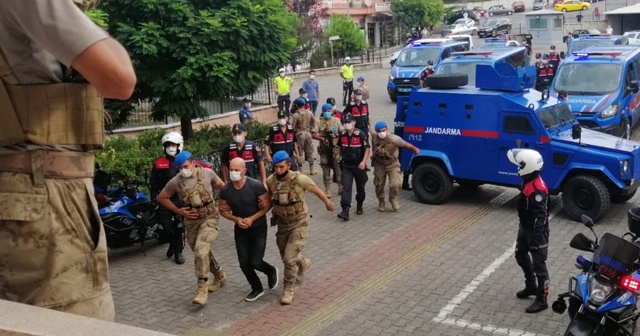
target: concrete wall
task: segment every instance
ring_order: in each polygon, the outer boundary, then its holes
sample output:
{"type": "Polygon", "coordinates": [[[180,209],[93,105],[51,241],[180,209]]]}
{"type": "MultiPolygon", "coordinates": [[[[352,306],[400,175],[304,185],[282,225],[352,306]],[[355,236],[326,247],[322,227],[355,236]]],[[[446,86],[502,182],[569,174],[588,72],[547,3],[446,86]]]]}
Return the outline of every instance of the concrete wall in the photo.
{"type": "Polygon", "coordinates": [[[172,335],[159,332],[94,319],[32,306],[1,300],[0,301],[0,335],[7,336],[33,336],[37,335],[56,336],[112,336],[116,335],[137,336],[170,336],[172,335]]]}
{"type": "MultiPolygon", "coordinates": [[[[601,33],[605,33],[607,27],[609,23],[606,21],[584,21],[581,23],[571,23],[565,24],[565,30],[563,33],[563,35],[578,29],[598,29],[601,33]]],[[[613,34],[616,34],[615,30],[613,34]]]]}
{"type": "Polygon", "coordinates": [[[607,15],[606,17],[607,21],[613,29],[613,33],[619,35],[623,34],[625,32],[635,30],[640,30],[640,14],[630,14],[626,15],[607,15]]]}
{"type": "Polygon", "coordinates": [[[562,43],[562,38],[564,34],[562,25],[556,28],[555,25],[555,19],[561,18],[561,14],[548,14],[542,15],[526,15],[526,24],[527,30],[533,35],[532,45],[556,45],[562,43]],[[546,21],[546,28],[531,28],[531,20],[537,20],[546,21]]]}
{"type": "MultiPolygon", "coordinates": [[[[226,125],[231,126],[239,122],[238,110],[236,110],[220,114],[214,115],[204,119],[192,119],[193,130],[200,129],[206,125],[210,126],[219,125],[217,126],[226,125]]],[[[107,138],[113,138],[121,135],[132,138],[137,136],[146,130],[153,129],[162,129],[168,131],[180,131],[180,123],[176,122],[165,125],[139,127],[114,130],[112,134],[107,134],[107,138]]],[[[271,124],[277,122],[277,107],[275,104],[270,106],[264,106],[252,107],[252,112],[255,120],[262,123],[271,124]]],[[[339,79],[339,68],[323,68],[321,69],[316,69],[316,76],[329,75],[335,74],[337,82],[339,79]]],[[[368,63],[364,64],[355,64],[356,73],[359,71],[383,67],[380,63],[368,63]]],[[[308,77],[308,70],[289,74],[294,80],[296,79],[300,82],[308,77]]],[[[292,93],[292,97],[296,97],[297,93],[292,93]]],[[[298,87],[294,82],[294,88],[298,87]]]]}

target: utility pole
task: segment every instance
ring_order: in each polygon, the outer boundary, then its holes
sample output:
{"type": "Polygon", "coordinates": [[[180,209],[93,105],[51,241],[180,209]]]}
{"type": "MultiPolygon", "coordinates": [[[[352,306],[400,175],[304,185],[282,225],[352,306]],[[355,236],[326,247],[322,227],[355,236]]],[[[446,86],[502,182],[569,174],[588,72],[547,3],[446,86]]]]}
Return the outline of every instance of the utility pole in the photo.
{"type": "Polygon", "coordinates": [[[334,61],[333,46],[333,41],[336,41],[340,39],[340,37],[338,36],[332,36],[328,38],[330,39],[329,40],[331,51],[331,67],[335,66],[334,65],[334,61]]]}

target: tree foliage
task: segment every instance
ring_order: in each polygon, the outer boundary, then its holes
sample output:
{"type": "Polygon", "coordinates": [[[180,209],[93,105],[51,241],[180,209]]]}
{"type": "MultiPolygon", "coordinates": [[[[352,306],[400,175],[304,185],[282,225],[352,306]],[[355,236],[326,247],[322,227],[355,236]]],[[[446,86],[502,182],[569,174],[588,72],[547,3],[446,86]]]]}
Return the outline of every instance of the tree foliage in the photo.
{"type": "MultiPolygon", "coordinates": [[[[338,57],[353,56],[361,54],[367,47],[367,43],[364,35],[357,26],[348,16],[339,14],[331,14],[329,23],[324,32],[324,40],[327,42],[329,37],[334,36],[340,36],[339,40],[333,42],[334,57],[338,57]]],[[[324,43],[323,44],[324,51],[329,50],[330,46],[329,43],[324,43]]]]}
{"type": "Polygon", "coordinates": [[[296,65],[301,63],[305,60],[307,56],[322,39],[322,28],[320,24],[320,20],[325,14],[326,10],[323,6],[322,0],[287,0],[287,8],[292,12],[296,14],[299,20],[292,22],[292,26],[294,27],[297,33],[297,44],[295,50],[291,53],[290,60],[291,65],[296,65]]]}
{"type": "Polygon", "coordinates": [[[420,26],[428,26],[435,25],[442,21],[445,11],[444,5],[442,0],[391,0],[391,10],[396,21],[401,27],[410,28],[420,26]]]}
{"type": "Polygon", "coordinates": [[[181,118],[183,135],[188,138],[192,132],[190,119],[204,116],[206,111],[200,105],[200,101],[220,99],[252,93],[265,79],[286,62],[296,43],[295,32],[291,26],[295,16],[284,8],[284,0],[103,0],[100,8],[107,13],[109,20],[109,32],[123,44],[132,57],[138,80],[138,84],[130,103],[145,100],[154,102],[152,117],[159,121],[168,116],[177,116],[181,118]]]}

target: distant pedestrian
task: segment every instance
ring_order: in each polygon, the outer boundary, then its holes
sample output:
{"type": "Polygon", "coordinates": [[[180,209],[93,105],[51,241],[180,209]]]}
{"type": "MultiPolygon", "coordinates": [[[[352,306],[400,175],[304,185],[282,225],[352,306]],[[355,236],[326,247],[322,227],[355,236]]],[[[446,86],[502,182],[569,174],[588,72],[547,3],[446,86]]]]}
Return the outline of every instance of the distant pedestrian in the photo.
{"type": "Polygon", "coordinates": [[[307,93],[307,99],[310,104],[311,111],[315,117],[318,104],[320,97],[319,85],[315,78],[315,70],[309,70],[309,78],[303,82],[302,87],[307,93]]]}
{"type": "Polygon", "coordinates": [[[277,96],[277,102],[279,111],[284,111],[288,118],[290,114],[289,107],[291,103],[290,92],[293,85],[293,79],[285,74],[285,68],[280,68],[278,72],[279,76],[274,79],[273,84],[273,88],[277,96]]]}
{"type": "Polygon", "coordinates": [[[580,23],[582,20],[583,19],[583,15],[579,13],[576,17],[577,22],[580,23]]]}
{"type": "Polygon", "coordinates": [[[463,18],[466,20],[468,18],[468,14],[465,10],[463,13],[463,18]]]}
{"type": "Polygon", "coordinates": [[[241,107],[239,111],[239,115],[240,123],[242,124],[246,124],[253,120],[252,112],[250,111],[252,100],[248,98],[244,98],[242,102],[243,102],[243,106],[241,107]]]}
{"type": "Polygon", "coordinates": [[[606,33],[609,35],[613,34],[613,27],[612,29],[611,25],[608,25],[606,29],[606,33]]]}
{"type": "Polygon", "coordinates": [[[362,99],[365,101],[369,100],[370,95],[368,86],[365,83],[364,77],[361,76],[357,78],[358,88],[359,89],[362,91],[362,99]]]}

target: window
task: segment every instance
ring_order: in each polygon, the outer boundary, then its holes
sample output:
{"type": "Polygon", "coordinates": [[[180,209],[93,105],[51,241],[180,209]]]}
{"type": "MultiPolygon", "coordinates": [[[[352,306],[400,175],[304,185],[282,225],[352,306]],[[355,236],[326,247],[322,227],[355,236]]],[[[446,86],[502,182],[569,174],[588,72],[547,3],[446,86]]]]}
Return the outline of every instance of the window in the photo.
{"type": "Polygon", "coordinates": [[[555,17],[553,21],[553,28],[556,29],[561,29],[563,26],[563,22],[562,17],[555,17]]]}
{"type": "Polygon", "coordinates": [[[636,79],[635,72],[633,67],[631,63],[629,66],[627,66],[625,77],[625,96],[631,93],[631,91],[626,90],[631,84],[632,81],[636,79]]]}
{"type": "Polygon", "coordinates": [[[454,52],[461,52],[468,51],[468,44],[464,45],[457,45],[452,47],[454,52]]]}
{"type": "Polygon", "coordinates": [[[451,55],[451,50],[449,48],[445,48],[443,52],[441,58],[443,60],[450,57],[451,55]]]}
{"type": "Polygon", "coordinates": [[[547,22],[546,18],[534,18],[530,19],[530,28],[533,29],[546,29],[547,27],[547,22]]]}
{"type": "Polygon", "coordinates": [[[529,120],[526,116],[514,115],[505,116],[504,121],[503,130],[510,133],[514,133],[535,134],[534,130],[529,120]]]}
{"type": "Polygon", "coordinates": [[[525,59],[525,51],[523,51],[509,57],[505,59],[506,63],[510,64],[513,68],[522,67],[526,66],[525,59]]]}

